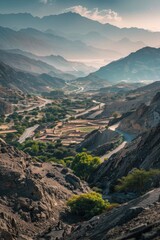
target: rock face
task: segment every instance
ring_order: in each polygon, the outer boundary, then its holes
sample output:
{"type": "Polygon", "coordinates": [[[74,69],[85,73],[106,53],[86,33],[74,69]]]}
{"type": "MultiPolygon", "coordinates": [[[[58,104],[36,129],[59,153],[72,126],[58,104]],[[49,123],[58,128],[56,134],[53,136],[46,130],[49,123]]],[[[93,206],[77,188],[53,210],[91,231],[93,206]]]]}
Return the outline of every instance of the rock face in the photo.
{"type": "MultiPolygon", "coordinates": [[[[147,240],[152,239],[157,240],[159,239],[160,223],[160,204],[159,200],[160,194],[160,189],[156,189],[151,191],[139,198],[112,210],[107,213],[94,217],[90,220],[86,222],[80,224],[74,227],[68,237],[62,238],[65,240],[126,240],[147,240]]],[[[46,239],[52,239],[50,238],[43,238],[46,239]]]]}
{"type": "Polygon", "coordinates": [[[107,192],[109,191],[111,186],[114,185],[117,180],[122,177],[127,175],[133,168],[144,168],[142,169],[160,168],[160,125],[157,127],[152,129],[145,133],[144,133],[137,138],[129,144],[125,145],[127,146],[119,152],[112,156],[109,160],[104,162],[99,168],[92,178],[93,183],[104,188],[106,193],[107,192]]]}
{"type": "Polygon", "coordinates": [[[121,121],[119,128],[128,132],[136,133],[137,134],[148,130],[149,129],[153,128],[151,127],[156,127],[160,122],[160,92],[158,92],[155,96],[151,102],[150,106],[144,105],[146,104],[141,104],[137,110],[129,116],[121,121]]]}
{"type": "Polygon", "coordinates": [[[112,149],[117,142],[119,141],[120,135],[117,133],[108,129],[104,129],[106,130],[95,130],[87,135],[84,140],[84,141],[81,142],[78,147],[77,150],[82,151],[83,149],[84,148],[88,150],[89,151],[93,151],[95,155],[97,152],[97,154],[101,152],[103,156],[103,153],[104,155],[106,151],[112,149]],[[104,148],[104,153],[103,151],[104,148]]]}
{"type": "Polygon", "coordinates": [[[0,239],[10,240],[15,239],[24,239],[28,240],[33,237],[49,228],[52,225],[57,224],[61,219],[61,217],[66,209],[66,202],[69,197],[74,194],[79,194],[89,190],[88,186],[78,178],[69,170],[58,164],[42,163],[33,160],[27,155],[7,145],[1,140],[0,143],[0,183],[1,181],[0,190],[0,239]]]}

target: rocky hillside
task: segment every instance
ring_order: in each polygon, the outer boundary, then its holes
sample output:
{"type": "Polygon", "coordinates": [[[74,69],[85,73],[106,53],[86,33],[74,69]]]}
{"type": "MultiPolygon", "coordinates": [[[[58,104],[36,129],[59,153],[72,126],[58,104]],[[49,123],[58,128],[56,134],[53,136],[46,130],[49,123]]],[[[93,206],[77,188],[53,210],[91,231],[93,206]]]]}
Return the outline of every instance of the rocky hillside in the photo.
{"type": "Polygon", "coordinates": [[[100,79],[104,79],[112,83],[117,83],[124,80],[131,82],[150,80],[159,80],[160,78],[160,70],[159,66],[160,62],[160,48],[156,48],[146,47],[141,49],[134,53],[132,53],[128,56],[117,61],[115,61],[101,68],[96,72],[91,75],[89,75],[89,78],[96,76],[100,79]]]}
{"type": "Polygon", "coordinates": [[[124,94],[124,92],[120,91],[122,92],[118,93],[118,99],[116,100],[108,100],[107,96],[108,94],[107,90],[106,93],[99,92],[97,96],[102,101],[106,103],[104,109],[104,110],[101,115],[101,117],[109,117],[115,112],[119,113],[121,116],[121,114],[133,111],[134,111],[141,106],[140,105],[145,103],[146,105],[150,105],[151,102],[155,95],[159,92],[160,92],[160,81],[156,81],[156,82],[138,88],[134,90],[132,90],[124,94]]]}
{"type": "Polygon", "coordinates": [[[142,169],[160,168],[160,149],[159,145],[160,141],[160,124],[159,126],[148,131],[144,133],[137,138],[129,144],[125,145],[127,146],[119,152],[112,156],[109,160],[104,162],[99,168],[93,177],[93,181],[97,186],[101,186],[104,190],[105,192],[109,192],[111,188],[115,185],[118,179],[122,177],[127,175],[133,168],[144,168],[142,169]]]}
{"type": "Polygon", "coordinates": [[[76,80],[76,84],[80,86],[85,86],[86,89],[95,90],[100,89],[102,88],[107,90],[112,85],[123,82],[123,81],[130,84],[131,83],[136,83],[136,82],[140,83],[142,82],[147,84],[149,82],[155,81],[159,81],[160,77],[160,66],[159,68],[160,60],[160,48],[156,48],[146,47],[132,53],[126,57],[120,59],[116,61],[114,61],[105,66],[100,68],[98,71],[94,72],[83,78],[79,78],[76,80]]]}
{"type": "Polygon", "coordinates": [[[158,92],[151,102],[149,106],[148,107],[145,103],[141,104],[137,110],[129,116],[121,121],[119,128],[124,131],[138,134],[142,132],[157,126],[160,122],[160,92],[158,92]]]}
{"type": "MultiPolygon", "coordinates": [[[[93,218],[87,222],[81,223],[73,227],[72,231],[69,236],[62,238],[65,240],[110,240],[159,240],[160,222],[160,189],[158,188],[146,194],[139,198],[121,206],[109,212],[99,216],[93,218]]],[[[49,234],[40,239],[50,240],[55,238],[48,237],[52,235],[49,234]]]]}
{"type": "Polygon", "coordinates": [[[64,168],[60,165],[47,163],[41,163],[36,161],[29,156],[9,146],[1,140],[0,143],[0,217],[0,239],[10,240],[21,239],[26,240],[33,239],[34,236],[43,232],[51,226],[60,225],[59,221],[61,220],[63,214],[66,209],[66,202],[69,197],[74,194],[79,194],[88,191],[87,185],[79,180],[70,170],[64,168]]]}
{"type": "Polygon", "coordinates": [[[87,135],[83,141],[78,145],[77,149],[78,151],[82,151],[84,148],[92,152],[96,155],[102,155],[106,153],[106,151],[108,151],[114,148],[115,145],[119,143],[121,137],[120,134],[119,134],[114,131],[108,130],[110,129],[107,129],[103,130],[95,130],[87,135]]]}

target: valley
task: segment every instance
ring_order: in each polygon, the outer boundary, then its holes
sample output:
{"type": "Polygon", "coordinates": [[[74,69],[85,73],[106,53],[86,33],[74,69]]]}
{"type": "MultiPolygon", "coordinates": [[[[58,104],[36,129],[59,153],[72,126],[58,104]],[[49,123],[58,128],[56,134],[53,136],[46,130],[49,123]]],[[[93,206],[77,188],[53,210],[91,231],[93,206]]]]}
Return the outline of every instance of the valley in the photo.
{"type": "Polygon", "coordinates": [[[160,6],[158,2],[154,5],[152,1],[144,0],[134,2],[121,0],[121,6],[119,1],[73,1],[31,0],[19,2],[15,1],[3,0],[0,4],[0,179],[0,239],[5,240],[159,240],[160,232],[160,45],[159,14],[158,10],[160,6]]]}

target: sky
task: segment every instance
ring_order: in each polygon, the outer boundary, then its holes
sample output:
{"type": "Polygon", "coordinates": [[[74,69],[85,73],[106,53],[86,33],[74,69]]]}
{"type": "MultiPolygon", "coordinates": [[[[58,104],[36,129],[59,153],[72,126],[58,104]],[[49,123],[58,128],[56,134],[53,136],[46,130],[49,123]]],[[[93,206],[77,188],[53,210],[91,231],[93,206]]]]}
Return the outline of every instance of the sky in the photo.
{"type": "Polygon", "coordinates": [[[160,0],[0,0],[0,13],[13,13],[26,12],[30,13],[35,16],[39,16],[41,17],[46,15],[57,14],[69,11],[76,12],[84,16],[102,23],[109,23],[121,27],[137,27],[142,28],[149,29],[153,31],[160,31],[160,0]]]}

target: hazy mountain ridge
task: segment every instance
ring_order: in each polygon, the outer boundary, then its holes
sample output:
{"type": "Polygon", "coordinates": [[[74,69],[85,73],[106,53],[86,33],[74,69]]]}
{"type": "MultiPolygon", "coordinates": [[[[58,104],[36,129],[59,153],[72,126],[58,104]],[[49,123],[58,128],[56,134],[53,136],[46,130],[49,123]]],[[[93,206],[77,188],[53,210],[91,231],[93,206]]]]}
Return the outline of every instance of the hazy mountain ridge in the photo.
{"type": "Polygon", "coordinates": [[[63,57],[59,55],[40,56],[35,55],[29,52],[26,52],[19,49],[8,49],[10,50],[5,50],[10,53],[19,54],[33,59],[42,61],[57,68],[59,70],[69,74],[73,74],[73,75],[78,77],[80,76],[84,76],[95,70],[95,68],[86,65],[80,62],[77,62],[69,61],[63,57]]]}
{"type": "Polygon", "coordinates": [[[5,64],[1,62],[0,63],[0,82],[1,86],[6,87],[19,89],[25,92],[37,92],[48,91],[47,88],[48,87],[57,89],[58,88],[63,88],[65,85],[65,81],[61,79],[52,77],[46,74],[36,75],[30,74],[32,73],[27,73],[20,71],[16,70],[5,64]]]}
{"type": "MultiPolygon", "coordinates": [[[[115,26],[108,24],[103,24],[84,17],[76,13],[69,12],[64,14],[46,16],[42,17],[34,17],[30,14],[25,13],[17,14],[0,14],[0,18],[1,26],[15,29],[24,34],[25,34],[24,30],[19,29],[29,28],[31,32],[31,30],[36,29],[40,31],[46,31],[41,38],[37,30],[36,34],[38,34],[40,39],[35,39],[35,35],[32,41],[33,47],[27,48],[19,43],[19,46],[17,46],[16,42],[12,48],[20,48],[23,50],[33,52],[39,55],[48,55],[52,54],[57,55],[61,55],[66,58],[79,59],[91,58],[100,59],[104,59],[106,63],[107,63],[126,55],[133,51],[135,51],[147,45],[153,46],[155,47],[159,45],[160,32],[152,32],[147,30],[135,28],[119,28],[115,26]],[[50,40],[46,39],[49,50],[47,52],[47,47],[44,42],[44,34],[46,34],[47,38],[51,38],[52,34],[52,42],[56,43],[55,47],[51,46],[50,40]],[[35,40],[40,46],[39,48],[35,46],[35,40]],[[64,44],[59,44],[65,41],[66,48],[64,48],[64,44]],[[60,51],[55,51],[57,47],[60,51]],[[76,50],[81,48],[81,51],[76,50]],[[14,25],[11,23],[14,22],[14,25]],[[57,37],[54,35],[58,35],[57,37]],[[72,51],[72,55],[70,54],[72,51]],[[67,52],[66,47],[68,50],[67,52]]],[[[27,42],[26,35],[23,41],[27,42]]],[[[7,42],[3,45],[6,49],[7,42]]]]}
{"type": "Polygon", "coordinates": [[[76,13],[68,12],[69,13],[64,13],[56,15],[45,16],[41,18],[38,17],[34,17],[30,14],[25,13],[15,14],[0,14],[0,18],[1,26],[3,26],[15,29],[15,25],[17,29],[32,27],[41,30],[46,30],[49,28],[53,30],[58,32],[60,31],[66,34],[70,33],[73,34],[88,34],[88,28],[90,32],[91,31],[95,31],[99,33],[99,34],[103,34],[116,41],[120,40],[123,38],[127,37],[135,41],[141,41],[149,44],[153,43],[159,45],[159,40],[160,32],[152,32],[147,30],[135,28],[123,28],[121,29],[115,26],[108,24],[103,24],[84,17],[76,13]]]}
{"type": "Polygon", "coordinates": [[[104,57],[108,56],[108,58],[116,59],[120,57],[121,55],[120,54],[115,52],[116,51],[108,51],[103,49],[92,47],[87,45],[81,41],[72,41],[62,37],[47,33],[42,32],[32,28],[22,29],[18,31],[10,30],[12,29],[0,27],[0,35],[1,33],[0,42],[0,48],[3,49],[18,49],[30,52],[37,55],[44,56],[52,54],[55,55],[61,55],[66,58],[74,59],[102,58],[106,58],[104,57]]]}
{"type": "MultiPolygon", "coordinates": [[[[18,70],[34,73],[42,74],[43,73],[48,73],[48,74],[52,71],[55,75],[57,77],[65,78],[65,73],[64,73],[52,66],[40,60],[35,60],[20,54],[10,53],[6,51],[0,50],[0,61],[1,61],[10,66],[17,69],[18,70]]],[[[68,74],[68,78],[73,78],[73,76],[69,76],[68,74]]]]}
{"type": "MultiPolygon", "coordinates": [[[[86,81],[87,79],[91,81],[92,81],[92,78],[102,79],[113,84],[122,81],[134,82],[143,81],[155,81],[160,79],[160,49],[158,48],[144,47],[146,48],[141,49],[134,53],[132,53],[128,56],[119,60],[113,62],[101,68],[97,71],[96,72],[91,74],[87,77],[85,77],[86,81]]],[[[82,78],[81,81],[83,80],[82,78]]]]}

